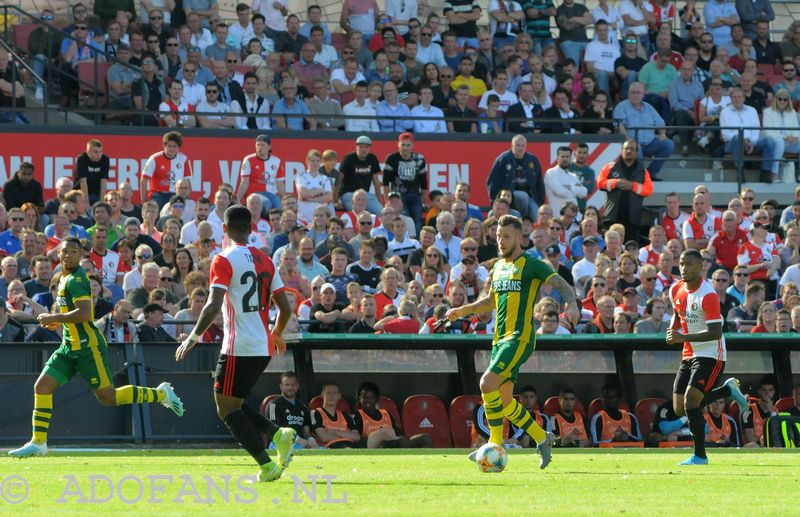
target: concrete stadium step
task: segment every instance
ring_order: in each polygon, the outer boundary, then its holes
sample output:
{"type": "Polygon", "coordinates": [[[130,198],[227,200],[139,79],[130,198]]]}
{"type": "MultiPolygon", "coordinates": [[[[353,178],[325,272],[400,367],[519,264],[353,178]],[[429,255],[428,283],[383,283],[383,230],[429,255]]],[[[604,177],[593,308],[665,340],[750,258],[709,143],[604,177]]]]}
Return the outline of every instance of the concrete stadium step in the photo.
{"type": "MultiPolygon", "coordinates": [[[[739,192],[738,185],[735,181],[714,182],[698,181],[663,181],[654,183],[653,194],[645,200],[645,205],[653,207],[664,207],[664,195],[670,192],[676,192],[681,195],[681,205],[690,206],[694,189],[699,183],[704,183],[708,186],[711,193],[712,203],[715,207],[725,207],[731,198],[736,196],[739,192]]],[[[775,199],[780,205],[790,205],[794,200],[794,190],[797,185],[784,183],[778,184],[766,184],[755,182],[744,183],[755,191],[758,200],[775,199]]]]}

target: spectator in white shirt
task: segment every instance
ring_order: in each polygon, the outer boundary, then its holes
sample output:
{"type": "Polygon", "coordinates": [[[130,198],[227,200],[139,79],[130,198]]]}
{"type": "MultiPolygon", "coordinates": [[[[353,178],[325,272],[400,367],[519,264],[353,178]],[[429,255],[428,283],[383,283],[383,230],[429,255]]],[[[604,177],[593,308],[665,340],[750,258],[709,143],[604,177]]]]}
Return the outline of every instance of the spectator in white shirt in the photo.
{"type": "Polygon", "coordinates": [[[604,20],[600,20],[595,25],[595,39],[588,44],[584,56],[584,63],[586,67],[586,71],[594,73],[598,84],[598,88],[608,93],[609,89],[609,80],[610,76],[615,70],[614,66],[615,60],[620,57],[620,49],[618,44],[610,40],[609,36],[610,32],[609,25],[604,20]]]}
{"type": "Polygon", "coordinates": [[[500,105],[498,111],[502,113],[506,112],[510,106],[518,102],[517,95],[512,92],[507,90],[508,82],[508,73],[504,70],[496,70],[495,77],[493,85],[493,89],[483,93],[478,104],[478,109],[485,111],[487,108],[488,96],[492,94],[497,95],[500,101],[500,105]]]}
{"type": "Polygon", "coordinates": [[[452,267],[461,262],[461,251],[460,249],[461,239],[453,234],[455,227],[455,219],[452,213],[448,211],[442,211],[436,218],[436,227],[438,231],[433,245],[438,249],[442,251],[444,257],[452,267]]]}
{"type": "Polygon", "coordinates": [[[557,151],[557,165],[547,170],[544,178],[546,198],[549,205],[556,207],[561,207],[569,202],[577,204],[579,198],[584,199],[587,194],[587,189],[576,175],[568,170],[570,165],[572,152],[570,148],[566,146],[560,146],[557,151]]]}
{"type": "Polygon", "coordinates": [[[249,115],[235,117],[235,122],[234,127],[237,129],[252,129],[267,130],[271,129],[270,119],[269,115],[270,111],[270,104],[268,100],[262,96],[257,94],[258,78],[254,72],[246,72],[244,75],[243,87],[245,106],[241,106],[239,100],[233,100],[231,107],[231,113],[242,114],[249,114],[249,115]],[[263,115],[260,118],[252,115],[263,115]]]}
{"type": "Polygon", "coordinates": [[[275,32],[285,32],[287,28],[286,18],[288,14],[288,0],[254,0],[252,10],[261,14],[265,17],[266,25],[275,32]]]}
{"type": "Polygon", "coordinates": [[[215,83],[209,83],[206,87],[206,99],[195,108],[198,113],[216,113],[219,115],[198,115],[198,120],[200,127],[220,129],[234,127],[234,117],[227,114],[231,111],[230,106],[218,101],[220,93],[220,87],[215,83]]]}
{"type": "Polygon", "coordinates": [[[346,58],[342,67],[332,71],[330,79],[331,87],[333,91],[339,94],[349,93],[354,91],[356,85],[361,82],[365,82],[366,78],[358,69],[358,63],[356,58],[346,58]]]}
{"type": "Polygon", "coordinates": [[[441,46],[433,42],[433,38],[435,31],[431,27],[426,25],[421,28],[420,33],[420,40],[418,44],[416,61],[424,65],[430,62],[434,63],[437,67],[441,68],[447,66],[441,46]]]}
{"type": "Polygon", "coordinates": [[[592,277],[596,274],[596,267],[594,263],[600,249],[599,240],[595,237],[588,237],[582,242],[583,254],[583,258],[575,263],[572,268],[572,275],[576,286],[583,296],[584,291],[582,287],[592,277]]]}
{"type": "Polygon", "coordinates": [[[228,35],[228,41],[236,48],[244,47],[249,40],[253,33],[253,29],[251,19],[251,11],[249,5],[245,3],[238,3],[236,7],[237,22],[230,25],[228,35]]]}
{"type": "Polygon", "coordinates": [[[324,32],[321,26],[315,26],[311,28],[310,37],[310,41],[314,46],[316,50],[316,53],[313,60],[326,68],[330,69],[334,63],[338,61],[338,55],[336,49],[332,46],[324,43],[324,32]]]}
{"type": "Polygon", "coordinates": [[[411,117],[417,117],[419,120],[413,120],[413,128],[415,133],[447,133],[447,126],[444,120],[444,113],[440,108],[430,105],[433,100],[433,95],[431,87],[427,85],[423,85],[419,91],[420,105],[414,107],[411,111],[411,117]],[[430,120],[423,120],[425,118],[430,120]]]}
{"type": "Polygon", "coordinates": [[[764,159],[760,162],[761,172],[760,181],[766,183],[779,182],[778,171],[780,157],[775,155],[775,148],[774,141],[770,138],[761,138],[759,129],[761,125],[757,111],[752,107],[744,104],[745,95],[741,87],[733,87],[730,92],[731,104],[723,109],[720,115],[720,125],[722,137],[725,143],[724,151],[733,155],[737,168],[741,169],[743,165],[743,156],[762,154],[764,159]],[[744,142],[740,142],[739,135],[739,128],[744,128],[743,133],[744,142]]]}
{"type": "Polygon", "coordinates": [[[214,38],[209,29],[201,26],[201,17],[197,13],[193,12],[187,15],[187,24],[191,31],[191,42],[192,46],[197,47],[204,53],[207,47],[214,44],[214,38]]]}
{"type": "Polygon", "coordinates": [[[361,81],[356,84],[354,89],[355,99],[343,107],[343,113],[347,116],[367,116],[373,118],[363,118],[355,119],[347,118],[345,121],[345,130],[353,132],[380,132],[376,118],[377,115],[375,109],[366,101],[368,85],[367,81],[361,81]]]}
{"type": "Polygon", "coordinates": [[[181,81],[184,87],[183,96],[190,105],[196,106],[205,100],[205,87],[196,81],[198,66],[197,64],[188,62],[184,63],[182,69],[184,79],[181,81]]]}

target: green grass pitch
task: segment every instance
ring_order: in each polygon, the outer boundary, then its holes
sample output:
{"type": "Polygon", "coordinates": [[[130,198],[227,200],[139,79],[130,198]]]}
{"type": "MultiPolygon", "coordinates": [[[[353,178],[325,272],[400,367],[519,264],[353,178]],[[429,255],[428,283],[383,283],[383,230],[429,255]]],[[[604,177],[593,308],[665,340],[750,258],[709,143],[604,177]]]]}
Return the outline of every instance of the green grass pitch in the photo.
{"type": "Polygon", "coordinates": [[[0,514],[17,515],[188,516],[325,515],[349,517],[363,516],[468,516],[595,515],[618,514],[641,515],[799,515],[800,507],[800,455],[789,451],[745,451],[709,450],[711,465],[704,467],[681,467],[676,464],[691,453],[687,450],[556,450],[551,466],[540,472],[537,456],[530,451],[511,451],[507,470],[499,474],[483,474],[465,458],[466,450],[389,451],[298,451],[282,480],[267,484],[251,484],[248,478],[256,472],[251,459],[239,450],[114,450],[90,452],[54,449],[48,457],[24,459],[0,458],[0,514]],[[93,497],[91,476],[99,476],[93,497]],[[316,503],[310,476],[316,476],[316,503]],[[108,479],[116,486],[109,500],[108,479]],[[230,478],[229,490],[225,488],[225,478],[230,478]],[[330,491],[324,476],[330,476],[330,491]]]}

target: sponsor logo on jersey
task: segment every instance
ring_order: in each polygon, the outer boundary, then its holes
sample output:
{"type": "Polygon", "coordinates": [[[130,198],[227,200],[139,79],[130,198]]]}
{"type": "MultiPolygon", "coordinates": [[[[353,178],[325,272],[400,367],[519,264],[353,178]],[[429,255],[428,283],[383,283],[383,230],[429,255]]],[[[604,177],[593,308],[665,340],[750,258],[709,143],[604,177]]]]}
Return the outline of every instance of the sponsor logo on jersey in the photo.
{"type": "Polygon", "coordinates": [[[522,284],[521,280],[497,280],[492,282],[492,287],[493,291],[498,292],[522,292],[522,284]]]}

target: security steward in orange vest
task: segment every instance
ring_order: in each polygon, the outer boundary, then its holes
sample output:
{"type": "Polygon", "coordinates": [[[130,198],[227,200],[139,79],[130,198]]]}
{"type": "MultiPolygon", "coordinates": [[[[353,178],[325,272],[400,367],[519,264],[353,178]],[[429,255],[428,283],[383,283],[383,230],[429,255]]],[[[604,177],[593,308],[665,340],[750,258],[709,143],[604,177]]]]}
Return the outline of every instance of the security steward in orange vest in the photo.
{"type": "Polygon", "coordinates": [[[560,411],[551,417],[551,428],[558,438],[556,445],[562,447],[591,447],[591,442],[588,437],[585,421],[581,415],[573,410],[577,401],[576,393],[570,388],[563,388],[559,395],[560,411]]]}
{"type": "Polygon", "coordinates": [[[430,435],[422,433],[409,437],[404,436],[398,425],[386,409],[377,408],[380,398],[380,392],[378,386],[371,382],[364,382],[358,387],[357,394],[358,408],[353,417],[355,428],[360,434],[360,446],[370,449],[385,448],[432,448],[432,439],[430,435]]]}
{"type": "Polygon", "coordinates": [[[321,445],[330,449],[347,448],[355,448],[359,447],[360,434],[351,418],[343,412],[337,409],[337,405],[341,397],[341,391],[339,385],[335,383],[327,383],[323,387],[321,394],[323,398],[323,406],[311,411],[311,429],[317,441],[321,445]]]}
{"type": "Polygon", "coordinates": [[[619,407],[620,396],[618,388],[614,386],[605,386],[601,392],[604,403],[604,408],[600,410],[593,416],[591,424],[592,439],[595,446],[601,443],[641,441],[642,439],[637,420],[634,415],[619,407]]]}
{"type": "Polygon", "coordinates": [[[737,425],[735,421],[731,416],[724,413],[726,399],[721,398],[710,403],[704,416],[706,421],[706,446],[717,447],[733,447],[740,446],[740,439],[737,425]]]}

